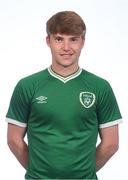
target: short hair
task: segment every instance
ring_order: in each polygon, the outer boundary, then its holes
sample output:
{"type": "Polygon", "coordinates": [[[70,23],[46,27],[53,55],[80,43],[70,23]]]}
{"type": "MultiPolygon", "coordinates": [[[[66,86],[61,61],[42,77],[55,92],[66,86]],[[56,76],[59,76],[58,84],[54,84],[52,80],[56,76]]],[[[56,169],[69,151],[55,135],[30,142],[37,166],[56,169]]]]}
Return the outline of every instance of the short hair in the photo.
{"type": "Polygon", "coordinates": [[[83,20],[76,12],[72,11],[63,11],[59,12],[55,14],[47,21],[46,25],[46,29],[47,35],[59,33],[63,34],[72,35],[82,35],[82,37],[85,37],[86,30],[86,26],[83,20]]]}

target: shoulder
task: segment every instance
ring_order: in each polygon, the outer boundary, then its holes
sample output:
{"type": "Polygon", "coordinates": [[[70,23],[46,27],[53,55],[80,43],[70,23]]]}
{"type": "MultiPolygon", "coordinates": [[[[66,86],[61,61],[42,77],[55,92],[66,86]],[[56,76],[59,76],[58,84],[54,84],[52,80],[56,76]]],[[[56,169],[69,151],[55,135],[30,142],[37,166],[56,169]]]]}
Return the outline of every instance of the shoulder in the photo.
{"type": "Polygon", "coordinates": [[[84,81],[89,83],[89,84],[98,88],[98,87],[102,89],[103,88],[111,88],[111,86],[109,82],[107,82],[109,81],[97,75],[83,69],[82,73],[83,77],[83,79],[84,81]]]}
{"type": "Polygon", "coordinates": [[[31,84],[39,82],[44,80],[48,78],[48,73],[47,69],[40,71],[25,77],[19,80],[18,84],[28,85],[31,84]]]}
{"type": "Polygon", "coordinates": [[[30,75],[21,79],[20,81],[25,82],[38,81],[38,80],[47,78],[48,74],[48,73],[47,69],[40,71],[30,75]]]}
{"type": "Polygon", "coordinates": [[[15,89],[29,90],[32,89],[30,90],[34,89],[33,90],[41,84],[45,83],[49,78],[49,75],[47,69],[43,70],[39,72],[37,72],[33,74],[32,74],[21,79],[20,79],[16,85],[15,89]]]}

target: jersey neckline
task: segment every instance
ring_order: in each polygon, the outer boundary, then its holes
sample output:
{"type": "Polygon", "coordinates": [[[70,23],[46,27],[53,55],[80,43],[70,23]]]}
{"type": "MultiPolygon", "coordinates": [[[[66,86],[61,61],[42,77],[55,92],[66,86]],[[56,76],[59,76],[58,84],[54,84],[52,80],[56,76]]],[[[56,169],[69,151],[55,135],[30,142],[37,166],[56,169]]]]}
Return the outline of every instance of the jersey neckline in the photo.
{"type": "Polygon", "coordinates": [[[59,80],[63,82],[64,83],[65,83],[77,77],[81,74],[82,70],[80,67],[75,73],[74,73],[66,77],[64,77],[58,74],[52,70],[51,66],[47,68],[49,73],[50,73],[50,75],[59,80]]]}

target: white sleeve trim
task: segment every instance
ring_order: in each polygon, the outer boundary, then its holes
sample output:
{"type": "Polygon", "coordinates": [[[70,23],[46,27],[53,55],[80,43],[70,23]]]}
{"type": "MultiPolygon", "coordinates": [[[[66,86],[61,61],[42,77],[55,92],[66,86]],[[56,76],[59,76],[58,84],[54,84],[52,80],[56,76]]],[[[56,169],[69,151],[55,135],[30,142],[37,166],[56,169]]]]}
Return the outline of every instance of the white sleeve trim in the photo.
{"type": "Polygon", "coordinates": [[[6,118],[6,122],[14,124],[21,127],[27,127],[27,124],[25,123],[20,122],[16,120],[10,118],[6,118]]]}
{"type": "Polygon", "coordinates": [[[104,128],[116,125],[122,123],[122,121],[123,120],[120,119],[110,122],[102,124],[99,125],[99,128],[104,128]]]}

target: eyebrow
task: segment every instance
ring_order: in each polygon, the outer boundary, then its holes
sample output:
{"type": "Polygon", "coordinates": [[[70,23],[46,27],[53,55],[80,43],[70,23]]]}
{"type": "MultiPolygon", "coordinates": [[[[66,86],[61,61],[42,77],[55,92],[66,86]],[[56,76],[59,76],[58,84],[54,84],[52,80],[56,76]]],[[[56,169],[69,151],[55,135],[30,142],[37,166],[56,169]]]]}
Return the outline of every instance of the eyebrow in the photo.
{"type": "MultiPolygon", "coordinates": [[[[68,38],[80,38],[82,36],[80,35],[66,35],[70,37],[68,38]]],[[[53,37],[57,37],[64,38],[63,35],[58,35],[54,34],[53,37]]]]}

